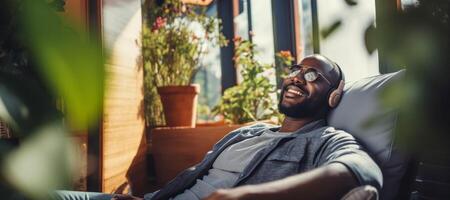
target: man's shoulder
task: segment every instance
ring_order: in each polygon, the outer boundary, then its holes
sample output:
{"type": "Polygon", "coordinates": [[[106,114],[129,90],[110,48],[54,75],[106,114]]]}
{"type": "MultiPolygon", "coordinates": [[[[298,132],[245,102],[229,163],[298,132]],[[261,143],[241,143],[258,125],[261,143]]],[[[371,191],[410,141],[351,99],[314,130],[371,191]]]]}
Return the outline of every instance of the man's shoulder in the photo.
{"type": "Polygon", "coordinates": [[[349,133],[344,130],[342,130],[332,126],[328,126],[328,125],[321,128],[322,129],[320,137],[329,138],[335,138],[350,139],[354,140],[355,139],[353,135],[349,133]]]}

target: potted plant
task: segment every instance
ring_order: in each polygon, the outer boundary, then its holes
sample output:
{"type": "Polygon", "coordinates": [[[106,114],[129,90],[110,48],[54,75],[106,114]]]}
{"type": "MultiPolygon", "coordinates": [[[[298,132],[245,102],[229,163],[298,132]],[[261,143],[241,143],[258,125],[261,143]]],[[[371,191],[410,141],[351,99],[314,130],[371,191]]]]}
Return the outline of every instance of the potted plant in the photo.
{"type": "Polygon", "coordinates": [[[165,123],[168,126],[195,126],[196,112],[196,99],[200,89],[198,85],[191,84],[196,73],[199,69],[201,58],[206,51],[206,45],[209,43],[225,45],[224,38],[217,29],[220,25],[220,21],[214,17],[207,16],[204,8],[197,6],[186,4],[178,0],[168,0],[164,1],[146,1],[146,6],[147,10],[143,35],[143,55],[145,71],[145,93],[147,125],[154,126],[160,125],[165,123]],[[164,110],[165,119],[161,117],[163,115],[162,110],[164,110]],[[162,103],[161,107],[160,99],[162,103]]]}
{"type": "MultiPolygon", "coordinates": [[[[254,51],[255,45],[248,41],[237,37],[234,39],[236,50],[235,49],[236,54],[233,58],[241,73],[243,81],[237,85],[226,90],[218,105],[213,109],[213,113],[223,115],[225,122],[235,124],[242,124],[256,121],[269,120],[275,123],[278,123],[282,117],[277,109],[277,103],[276,99],[277,95],[277,90],[275,85],[270,82],[266,75],[274,67],[269,64],[263,64],[256,60],[255,57],[256,52],[254,51]]],[[[289,66],[293,60],[293,58],[289,51],[281,51],[276,54],[277,59],[281,65],[283,74],[285,66],[289,66]]]]}

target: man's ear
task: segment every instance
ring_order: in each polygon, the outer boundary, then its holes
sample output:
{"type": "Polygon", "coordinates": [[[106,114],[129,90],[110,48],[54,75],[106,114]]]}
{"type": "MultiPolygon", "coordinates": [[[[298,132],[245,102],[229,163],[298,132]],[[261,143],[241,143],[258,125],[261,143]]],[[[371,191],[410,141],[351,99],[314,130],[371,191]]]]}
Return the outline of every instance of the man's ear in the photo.
{"type": "Polygon", "coordinates": [[[335,108],[339,103],[342,95],[345,84],[345,83],[342,79],[339,84],[338,88],[331,92],[331,93],[329,97],[329,102],[328,100],[329,105],[331,108],[335,108]]]}

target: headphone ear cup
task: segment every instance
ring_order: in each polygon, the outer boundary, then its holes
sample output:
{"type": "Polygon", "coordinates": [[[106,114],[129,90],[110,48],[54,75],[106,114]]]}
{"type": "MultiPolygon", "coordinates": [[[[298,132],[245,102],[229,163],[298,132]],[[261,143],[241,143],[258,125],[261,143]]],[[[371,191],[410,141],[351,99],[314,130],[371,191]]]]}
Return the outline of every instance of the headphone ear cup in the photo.
{"type": "Polygon", "coordinates": [[[335,108],[338,104],[340,100],[341,95],[339,91],[337,89],[335,90],[330,94],[329,98],[329,102],[328,102],[330,107],[333,108],[335,108]]]}
{"type": "Polygon", "coordinates": [[[341,80],[337,89],[333,90],[329,96],[328,102],[330,107],[333,108],[334,108],[339,104],[344,87],[345,84],[343,80],[341,80]]]}

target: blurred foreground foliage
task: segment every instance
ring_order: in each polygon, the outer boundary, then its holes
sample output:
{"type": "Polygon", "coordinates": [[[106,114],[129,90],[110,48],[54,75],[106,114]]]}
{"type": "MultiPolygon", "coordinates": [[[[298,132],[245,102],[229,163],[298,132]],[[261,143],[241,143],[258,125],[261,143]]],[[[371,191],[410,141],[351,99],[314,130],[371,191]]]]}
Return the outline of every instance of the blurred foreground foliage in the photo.
{"type": "MultiPolygon", "coordinates": [[[[401,69],[406,69],[406,76],[386,89],[380,97],[384,105],[390,108],[395,108],[398,112],[398,118],[396,130],[396,141],[400,147],[407,151],[412,152],[428,159],[432,159],[450,155],[450,135],[448,131],[450,127],[450,80],[448,76],[450,72],[449,53],[449,0],[418,0],[404,3],[392,1],[376,1],[377,17],[376,22],[372,21],[365,31],[365,42],[367,51],[372,54],[377,48],[380,56],[380,68],[388,69],[388,71],[397,71],[401,69]]],[[[339,28],[342,21],[338,18],[331,26],[322,30],[322,37],[325,38],[339,28]]],[[[344,0],[348,7],[358,6],[358,2],[344,0]]]]}
{"type": "Polygon", "coordinates": [[[450,72],[449,57],[449,16],[447,0],[438,0],[428,1],[420,0],[418,5],[404,7],[402,11],[389,12],[377,18],[377,27],[371,26],[366,30],[366,44],[369,52],[373,52],[373,49],[378,48],[383,54],[384,62],[391,67],[406,68],[407,70],[405,78],[386,90],[381,98],[387,106],[395,106],[399,112],[399,118],[397,128],[400,145],[415,152],[431,156],[435,153],[450,155],[449,135],[450,125],[450,81],[449,76],[450,72]]]}
{"type": "Polygon", "coordinates": [[[48,193],[53,190],[70,187],[76,164],[73,146],[68,139],[70,130],[82,130],[94,125],[98,119],[102,103],[105,74],[103,66],[104,59],[102,50],[95,38],[82,31],[80,27],[70,23],[63,17],[55,12],[63,10],[64,0],[51,1],[41,0],[3,0],[0,4],[0,119],[5,122],[13,129],[14,139],[0,139],[0,193],[1,199],[16,199],[23,195],[30,199],[48,199],[48,193]]]}

